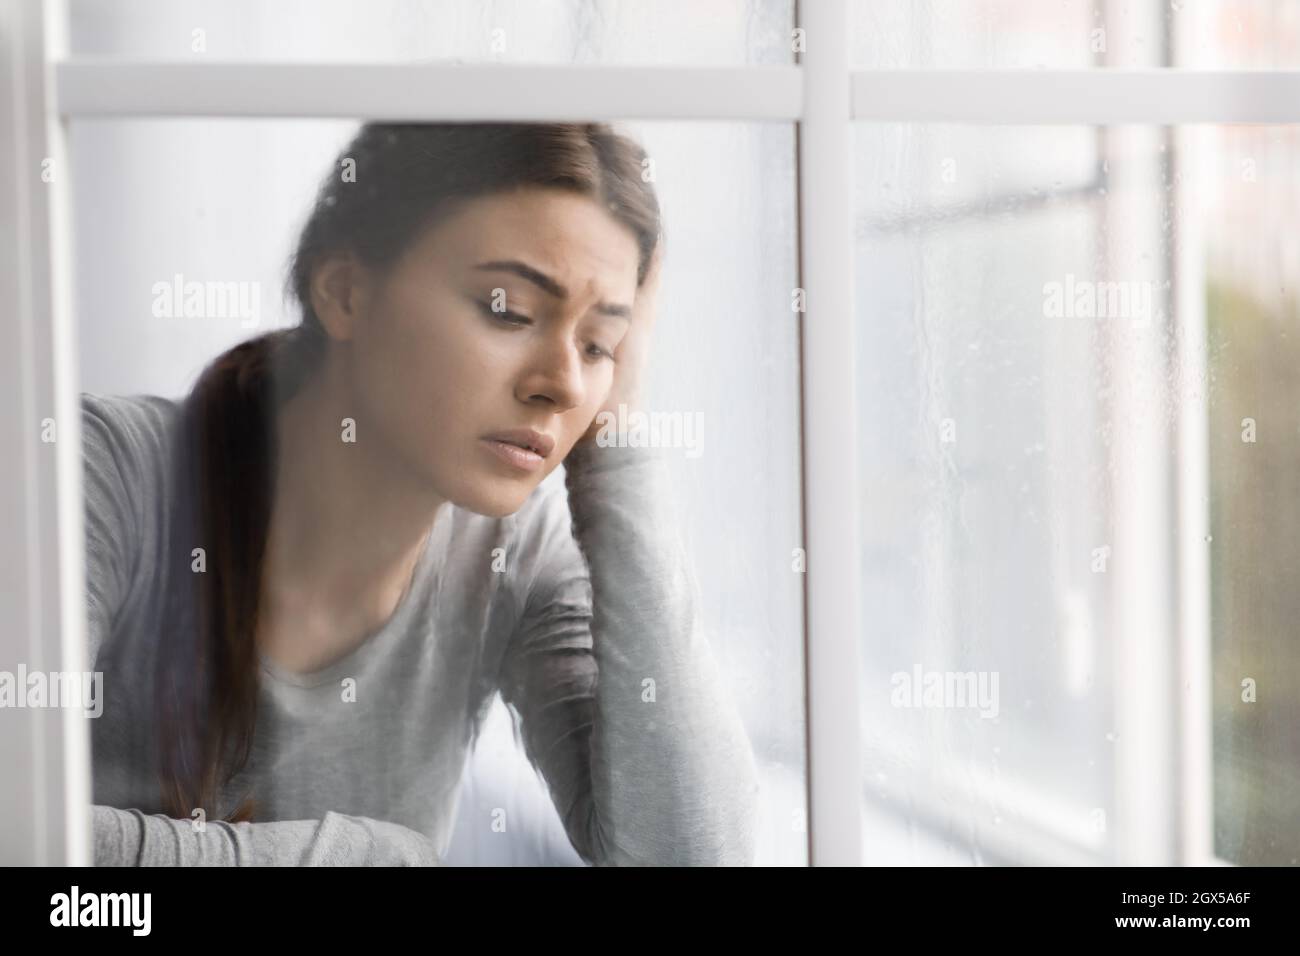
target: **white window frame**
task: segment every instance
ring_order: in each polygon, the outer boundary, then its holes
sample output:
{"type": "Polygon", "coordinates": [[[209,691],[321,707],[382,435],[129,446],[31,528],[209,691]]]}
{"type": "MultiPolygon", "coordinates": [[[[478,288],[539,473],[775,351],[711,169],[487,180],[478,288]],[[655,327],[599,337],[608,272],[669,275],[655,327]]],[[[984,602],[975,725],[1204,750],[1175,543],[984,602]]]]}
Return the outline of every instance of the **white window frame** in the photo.
{"type": "MultiPolygon", "coordinates": [[[[850,68],[848,0],[795,3],[795,24],[805,30],[806,48],[795,65],[727,68],[309,63],[164,63],[68,57],[65,0],[19,0],[0,9],[0,35],[15,67],[0,80],[0,120],[14,132],[14,187],[1,206],[0,242],[10,243],[19,267],[0,292],[14,347],[0,357],[0,388],[5,388],[11,468],[0,473],[0,521],[12,516],[2,543],[12,589],[0,611],[0,653],[49,669],[84,670],[84,581],[75,326],[72,317],[67,125],[72,118],[122,116],[332,117],[397,121],[782,120],[796,123],[800,276],[807,307],[801,331],[803,508],[808,565],[805,579],[809,857],[811,865],[859,865],[863,860],[861,821],[863,786],[859,721],[860,552],[853,349],[854,294],[851,154],[853,121],[1000,124],[1300,123],[1300,72],[923,70],[863,71],[850,68]],[[41,421],[57,420],[58,442],[41,442],[41,421]],[[55,179],[43,187],[38,173],[48,157],[55,179]]],[[[1117,839],[1132,841],[1123,863],[1212,863],[1209,694],[1209,634],[1205,561],[1183,557],[1174,566],[1181,638],[1140,657],[1124,678],[1168,704],[1169,721],[1118,727],[1117,839]]],[[[32,717],[32,750],[43,764],[7,819],[24,821],[24,835],[0,834],[9,862],[89,864],[89,745],[85,721],[57,711],[32,717]]],[[[1177,522],[1185,534],[1206,528],[1204,408],[1189,403],[1179,427],[1183,446],[1177,522]]],[[[1204,362],[1204,343],[1193,334],[1183,346],[1204,362]]],[[[1134,625],[1169,611],[1139,607],[1134,625]]]]}

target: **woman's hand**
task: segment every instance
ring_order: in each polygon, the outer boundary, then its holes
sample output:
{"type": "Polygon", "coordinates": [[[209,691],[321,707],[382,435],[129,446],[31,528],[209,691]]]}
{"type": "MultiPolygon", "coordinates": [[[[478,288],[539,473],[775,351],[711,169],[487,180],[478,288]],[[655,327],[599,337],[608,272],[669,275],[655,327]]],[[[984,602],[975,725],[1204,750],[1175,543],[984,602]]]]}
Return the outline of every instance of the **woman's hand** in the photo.
{"type": "Polygon", "coordinates": [[[574,446],[591,446],[604,426],[604,416],[607,412],[617,418],[620,404],[627,406],[630,412],[639,404],[642,379],[648,353],[650,336],[657,313],[656,304],[665,242],[661,237],[649,262],[646,275],[633,303],[629,329],[615,351],[615,368],[613,381],[609,395],[590,426],[574,446]]]}

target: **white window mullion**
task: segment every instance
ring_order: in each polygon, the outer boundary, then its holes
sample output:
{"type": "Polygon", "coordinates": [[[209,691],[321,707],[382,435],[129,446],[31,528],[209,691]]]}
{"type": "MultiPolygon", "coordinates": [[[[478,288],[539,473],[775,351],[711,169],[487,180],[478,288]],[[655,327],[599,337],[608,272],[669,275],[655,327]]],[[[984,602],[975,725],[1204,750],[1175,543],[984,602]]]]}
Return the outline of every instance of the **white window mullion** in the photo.
{"type": "Polygon", "coordinates": [[[140,62],[76,58],[57,63],[58,109],[67,116],[171,116],[332,117],[415,122],[461,121],[536,122],[674,119],[759,120],[798,120],[803,104],[801,73],[797,66],[717,67],[624,67],[487,64],[140,62]]]}
{"type": "Polygon", "coordinates": [[[1097,69],[1063,70],[1002,69],[998,70],[859,70],[852,73],[852,114],[855,119],[885,122],[957,122],[991,124],[1020,124],[1171,125],[1193,123],[1279,123],[1300,121],[1300,71],[1207,71],[1172,69],[1097,69]]]}
{"type": "Polygon", "coordinates": [[[1178,862],[1183,865],[1204,865],[1217,862],[1213,840],[1213,731],[1209,437],[1207,328],[1206,324],[1203,222],[1195,213],[1195,191],[1202,178],[1198,165],[1217,148],[1211,127],[1197,126],[1177,131],[1184,148],[1176,151],[1180,179],[1174,195],[1187,198],[1176,207],[1178,238],[1175,248],[1175,284],[1177,364],[1181,371],[1178,395],[1177,499],[1179,538],[1178,678],[1180,690],[1178,722],[1181,754],[1178,862]]]}
{"type": "MultiPolygon", "coordinates": [[[[63,52],[66,19],[63,2],[22,1],[0,6],[0,39],[6,67],[0,75],[0,120],[13,172],[0,200],[0,258],[14,266],[0,274],[0,305],[9,328],[9,347],[0,352],[0,398],[7,412],[0,420],[0,443],[6,448],[6,466],[0,473],[0,548],[6,571],[6,600],[0,604],[0,670],[52,673],[86,671],[80,419],[76,387],[76,348],[69,308],[71,283],[65,128],[54,109],[49,63],[63,52]]],[[[7,732],[0,740],[0,764],[17,770],[13,786],[0,788],[0,858],[11,864],[84,865],[91,863],[89,728],[81,708],[61,706],[14,709],[5,716],[7,732]]]]}
{"type": "Polygon", "coordinates": [[[807,692],[810,861],[813,865],[860,865],[862,857],[861,836],[862,790],[859,695],[861,691],[859,598],[861,586],[858,511],[856,400],[854,381],[853,241],[847,11],[844,0],[817,0],[800,5],[800,25],[805,31],[803,119],[799,131],[801,279],[806,295],[802,337],[805,532],[807,553],[807,692]]]}

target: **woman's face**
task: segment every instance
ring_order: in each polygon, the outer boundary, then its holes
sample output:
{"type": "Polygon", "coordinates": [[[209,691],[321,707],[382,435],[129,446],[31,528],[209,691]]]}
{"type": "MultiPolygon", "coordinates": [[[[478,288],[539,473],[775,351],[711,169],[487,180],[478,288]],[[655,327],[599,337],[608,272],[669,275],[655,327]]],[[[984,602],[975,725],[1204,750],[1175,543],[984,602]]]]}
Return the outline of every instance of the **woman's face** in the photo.
{"type": "Polygon", "coordinates": [[[410,469],[440,497],[479,514],[501,516],[516,512],[535,487],[560,464],[607,399],[616,367],[612,355],[626,333],[636,289],[639,250],[633,234],[592,199],[558,190],[534,188],[474,199],[425,232],[373,286],[349,343],[348,374],[353,400],[359,404],[358,431],[369,426],[394,460],[410,469]],[[492,440],[489,436],[532,429],[550,446],[542,459],[492,440]]]}

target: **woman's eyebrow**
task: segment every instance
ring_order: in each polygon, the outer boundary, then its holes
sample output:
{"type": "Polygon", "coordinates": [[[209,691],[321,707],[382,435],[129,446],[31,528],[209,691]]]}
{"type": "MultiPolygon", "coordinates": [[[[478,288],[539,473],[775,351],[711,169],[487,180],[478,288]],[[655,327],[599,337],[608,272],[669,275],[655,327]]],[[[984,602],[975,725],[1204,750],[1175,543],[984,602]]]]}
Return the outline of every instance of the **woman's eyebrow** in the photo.
{"type": "MultiPolygon", "coordinates": [[[[496,260],[478,264],[474,269],[485,271],[504,271],[512,273],[536,285],[553,297],[563,300],[568,298],[568,290],[553,278],[519,260],[496,260]]],[[[597,311],[604,315],[630,319],[631,310],[629,306],[599,302],[596,307],[597,311]]]]}

